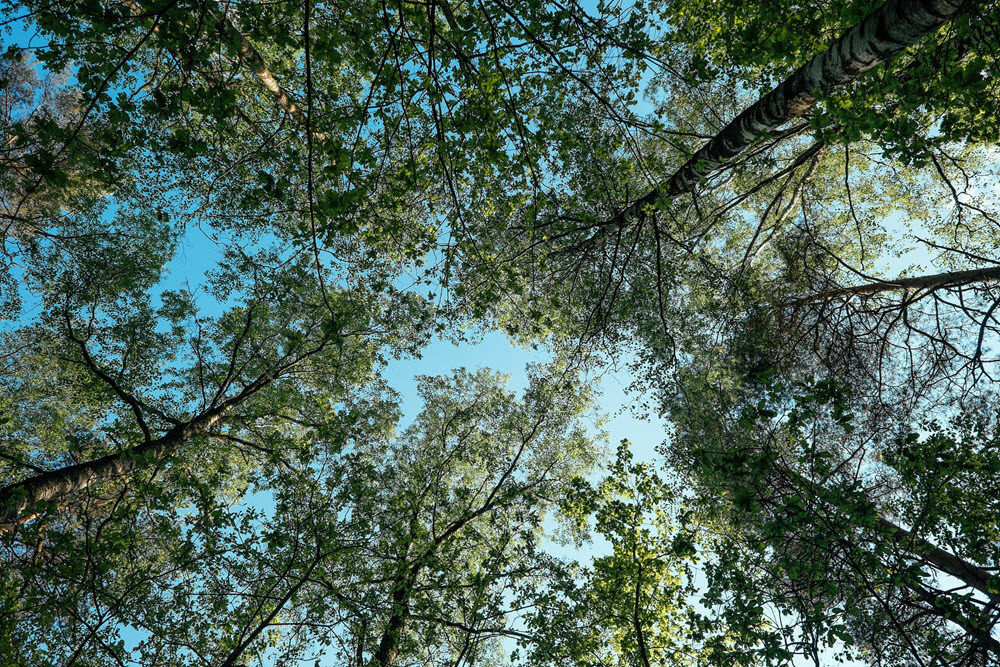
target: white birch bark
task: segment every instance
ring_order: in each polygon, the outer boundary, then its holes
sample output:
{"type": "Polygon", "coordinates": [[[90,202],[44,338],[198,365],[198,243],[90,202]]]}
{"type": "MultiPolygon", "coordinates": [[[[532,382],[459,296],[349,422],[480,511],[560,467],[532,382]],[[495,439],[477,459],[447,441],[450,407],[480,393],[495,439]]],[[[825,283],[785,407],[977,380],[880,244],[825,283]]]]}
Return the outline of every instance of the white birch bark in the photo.
{"type": "Polygon", "coordinates": [[[803,115],[815,104],[817,92],[827,92],[846,85],[947,23],[976,4],[979,0],[890,0],[845,33],[826,50],[816,56],[735,118],[670,177],[617,215],[610,224],[624,225],[659,200],[691,192],[700,181],[713,174],[746,149],[762,134],[776,130],[792,119],[803,115]]]}
{"type": "MultiPolygon", "coordinates": [[[[258,79],[271,94],[280,108],[305,129],[310,119],[294,98],[278,81],[276,76],[269,68],[263,58],[254,46],[236,27],[221,9],[213,5],[206,7],[206,12],[221,36],[237,45],[241,61],[247,65],[258,79]]],[[[143,15],[143,9],[133,0],[124,0],[136,15],[143,15]]],[[[161,25],[156,24],[153,30],[158,36],[162,35],[161,25]]],[[[171,51],[179,61],[184,61],[178,52],[171,51]]],[[[323,139],[325,135],[313,132],[314,138],[323,139]]],[[[204,77],[204,73],[198,72],[204,77]]]]}
{"type": "Polygon", "coordinates": [[[31,520],[35,515],[31,510],[94,485],[126,476],[140,465],[140,461],[160,459],[167,456],[181,444],[195,437],[206,434],[210,428],[219,421],[231,405],[227,404],[220,409],[212,410],[187,423],[176,426],[162,436],[126,451],[110,454],[100,458],[42,473],[0,489],[0,533],[10,530],[20,523],[31,520]]]}

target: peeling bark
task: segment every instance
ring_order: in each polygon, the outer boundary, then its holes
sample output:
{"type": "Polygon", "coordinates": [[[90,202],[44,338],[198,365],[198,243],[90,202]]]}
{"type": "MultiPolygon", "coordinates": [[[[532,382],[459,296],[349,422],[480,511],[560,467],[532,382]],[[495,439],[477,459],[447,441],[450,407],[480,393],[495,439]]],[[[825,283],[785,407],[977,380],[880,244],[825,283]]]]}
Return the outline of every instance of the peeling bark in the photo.
{"type": "Polygon", "coordinates": [[[609,223],[620,225],[626,224],[660,200],[691,192],[699,182],[716,172],[741,153],[763,134],[773,131],[789,121],[806,113],[815,104],[817,92],[827,92],[846,85],[947,23],[976,4],[977,0],[890,0],[845,33],[825,51],[819,54],[735,118],[668,179],[623,210],[609,223]]]}

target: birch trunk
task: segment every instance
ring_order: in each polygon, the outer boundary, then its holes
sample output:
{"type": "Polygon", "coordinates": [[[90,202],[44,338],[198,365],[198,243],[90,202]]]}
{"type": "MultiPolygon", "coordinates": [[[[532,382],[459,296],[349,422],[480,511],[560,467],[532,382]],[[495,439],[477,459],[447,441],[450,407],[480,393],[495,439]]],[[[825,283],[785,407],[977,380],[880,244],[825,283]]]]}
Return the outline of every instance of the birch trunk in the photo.
{"type": "Polygon", "coordinates": [[[611,223],[623,225],[661,199],[692,192],[696,184],[716,172],[753,143],[760,135],[777,129],[792,119],[803,115],[815,104],[817,92],[826,92],[845,85],[894,56],[972,7],[979,0],[890,0],[845,33],[825,51],[819,54],[735,118],[668,179],[619,213],[611,223]]]}
{"type": "Polygon", "coordinates": [[[43,473],[0,489],[0,533],[14,528],[18,524],[31,519],[34,515],[24,515],[25,511],[66,496],[94,485],[126,476],[138,466],[140,459],[159,459],[168,455],[182,443],[205,433],[222,415],[218,410],[185,424],[178,425],[160,437],[126,451],[108,455],[94,460],[43,473]]]}
{"type": "MultiPolygon", "coordinates": [[[[309,119],[305,112],[288,92],[280,85],[275,76],[268,68],[263,58],[249,40],[235,27],[222,10],[218,10],[214,6],[209,11],[211,16],[216,22],[216,28],[223,37],[232,41],[239,46],[238,52],[243,61],[248,64],[254,73],[272,95],[279,106],[295,120],[302,127],[306,129],[309,125],[309,119]]],[[[322,139],[324,135],[314,133],[314,137],[322,139]]]]}
{"type": "Polygon", "coordinates": [[[1000,266],[963,271],[949,272],[909,278],[898,278],[894,280],[880,281],[857,286],[835,289],[787,302],[780,305],[793,307],[830,301],[841,298],[849,299],[856,296],[862,296],[902,290],[925,290],[932,291],[937,289],[962,286],[975,283],[991,282],[1000,280],[1000,266]]]}
{"type": "MultiPolygon", "coordinates": [[[[279,107],[295,120],[303,128],[308,127],[308,116],[291,95],[278,81],[275,75],[267,66],[266,62],[251,42],[235,27],[222,10],[213,5],[206,8],[206,12],[214,24],[215,28],[222,37],[234,43],[243,62],[247,64],[264,86],[272,95],[279,107]]],[[[143,11],[134,0],[125,0],[135,15],[142,15],[143,11]]],[[[154,33],[161,37],[161,27],[158,23],[153,29],[154,33]]],[[[184,58],[174,50],[170,51],[182,63],[184,58]]],[[[319,133],[313,133],[314,138],[323,139],[326,135],[319,133]]],[[[207,75],[201,71],[197,73],[207,79],[207,75]]]]}

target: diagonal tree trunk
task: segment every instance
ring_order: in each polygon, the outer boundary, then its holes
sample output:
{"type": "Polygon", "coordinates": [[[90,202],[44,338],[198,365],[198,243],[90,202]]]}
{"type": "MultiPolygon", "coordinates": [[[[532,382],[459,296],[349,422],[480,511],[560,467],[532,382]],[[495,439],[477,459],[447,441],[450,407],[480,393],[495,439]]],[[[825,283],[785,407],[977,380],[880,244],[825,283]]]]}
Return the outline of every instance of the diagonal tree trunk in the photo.
{"type": "MultiPolygon", "coordinates": [[[[295,120],[303,128],[309,127],[309,118],[293,97],[278,81],[276,76],[268,67],[265,61],[256,48],[233,24],[223,11],[214,4],[215,0],[207,0],[206,13],[221,36],[235,45],[242,61],[248,65],[255,75],[272,95],[279,107],[295,120]]],[[[136,15],[144,15],[143,9],[133,0],[124,0],[136,15]]],[[[161,25],[157,23],[153,29],[155,34],[162,35],[161,25]]],[[[313,132],[314,138],[322,140],[325,134],[313,132]]],[[[172,54],[182,62],[184,59],[176,51],[171,50],[172,54]]],[[[203,78],[210,79],[204,72],[198,72],[203,78]]]]}
{"type": "Polygon", "coordinates": [[[972,619],[953,609],[942,609],[940,605],[940,598],[933,593],[915,585],[908,585],[907,588],[913,592],[916,596],[928,605],[930,612],[941,617],[946,621],[959,627],[980,647],[985,651],[991,653],[996,659],[1000,659],[1000,642],[991,636],[991,626],[979,623],[972,619]]]}
{"type": "Polygon", "coordinates": [[[792,119],[803,115],[815,104],[817,92],[827,92],[852,82],[862,74],[885,62],[975,5],[978,0],[890,0],[845,33],[825,51],[819,54],[735,118],[670,177],[645,195],[624,209],[606,224],[625,225],[659,200],[692,192],[697,183],[713,174],[746,149],[762,134],[775,130],[792,119]]]}
{"type": "MultiPolygon", "coordinates": [[[[873,528],[881,536],[886,538],[903,551],[917,557],[942,572],[954,577],[968,586],[982,593],[993,603],[1000,603],[1000,579],[981,567],[949,552],[935,545],[928,540],[895,524],[877,512],[873,528]]],[[[823,501],[837,502],[836,498],[829,498],[830,493],[822,484],[814,482],[803,475],[772,460],[774,470],[786,477],[792,484],[803,492],[823,501]]]]}
{"type": "Polygon", "coordinates": [[[927,540],[918,536],[879,515],[877,525],[881,533],[889,538],[894,544],[902,549],[918,556],[937,569],[957,579],[986,595],[992,603],[1000,603],[1000,581],[984,569],[936,546],[927,540]]]}
{"type": "MultiPolygon", "coordinates": [[[[907,552],[927,555],[926,561],[938,569],[957,578],[971,577],[980,581],[989,588],[991,575],[986,571],[932,545],[928,542],[897,526],[880,516],[876,522],[883,535],[889,535],[894,543],[907,552]]],[[[925,613],[933,614],[958,627],[964,632],[977,644],[1000,657],[1000,643],[991,637],[990,632],[982,622],[977,622],[951,607],[952,597],[939,591],[934,592],[915,582],[907,582],[902,585],[928,605],[925,613]]],[[[863,549],[849,540],[842,540],[851,548],[857,550],[863,549]]],[[[989,595],[991,604],[996,604],[999,596],[989,595]]]]}
{"type": "MultiPolygon", "coordinates": [[[[223,37],[234,42],[238,47],[238,52],[243,60],[272,95],[279,106],[287,113],[303,128],[309,128],[309,119],[306,113],[288,92],[277,80],[275,76],[268,68],[263,58],[253,45],[232,23],[222,10],[217,9],[214,5],[208,10],[210,16],[216,23],[216,28],[223,37]]],[[[314,137],[321,140],[324,135],[313,132],[314,137]]]]}
{"type": "MultiPolygon", "coordinates": [[[[0,489],[0,532],[4,532],[32,518],[31,514],[25,516],[25,511],[96,484],[125,476],[140,465],[140,460],[165,458],[181,444],[195,437],[205,435],[231,411],[247,401],[304,359],[322,351],[331,342],[328,338],[315,347],[259,376],[238,393],[205,410],[190,420],[177,424],[162,436],[130,449],[79,464],[40,474],[0,489]]],[[[138,421],[148,439],[149,435],[137,410],[138,421]]],[[[135,411],[137,405],[130,403],[135,411]]]]}
{"type": "Polygon", "coordinates": [[[964,286],[970,284],[1000,281],[1000,264],[998,266],[913,277],[873,282],[867,284],[830,290],[784,303],[780,306],[789,307],[796,307],[816,303],[826,302],[838,299],[849,299],[853,297],[905,290],[924,290],[931,291],[944,288],[964,286]]]}
{"type": "Polygon", "coordinates": [[[181,444],[195,437],[205,434],[226,412],[218,409],[208,412],[189,422],[175,426],[162,436],[126,451],[107,455],[101,458],[43,473],[0,489],[0,532],[4,532],[35,516],[24,512],[97,484],[126,476],[140,465],[140,460],[159,459],[167,456],[181,444]]]}

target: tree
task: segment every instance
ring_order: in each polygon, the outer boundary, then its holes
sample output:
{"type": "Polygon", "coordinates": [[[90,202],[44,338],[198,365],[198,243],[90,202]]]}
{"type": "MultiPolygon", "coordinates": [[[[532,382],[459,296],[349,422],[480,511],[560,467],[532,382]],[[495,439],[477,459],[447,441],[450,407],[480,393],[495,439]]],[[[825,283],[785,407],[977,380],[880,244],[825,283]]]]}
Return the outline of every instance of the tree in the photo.
{"type": "MultiPolygon", "coordinates": [[[[138,283],[139,292],[103,295],[110,285],[99,276],[69,270],[55,277],[65,290],[39,325],[26,328],[9,337],[13,345],[9,378],[16,418],[7,420],[13,446],[8,454],[7,484],[0,493],[4,505],[3,522],[6,529],[51,502],[98,484],[123,477],[137,468],[172,459],[179,450],[204,437],[219,438],[221,444],[252,447],[241,434],[255,420],[306,407],[318,390],[333,396],[366,381],[382,339],[382,306],[396,311],[388,318],[410,317],[419,328],[418,303],[406,297],[391,304],[378,296],[359,303],[348,293],[334,291],[314,282],[308,264],[293,262],[264,274],[256,263],[268,260],[266,254],[254,258],[233,256],[231,265],[216,276],[215,292],[218,299],[241,298],[244,304],[216,318],[199,316],[190,294],[168,292],[161,295],[162,306],[154,311],[145,282],[138,283]],[[34,430],[39,418],[51,421],[52,408],[72,425],[56,439],[69,438],[69,450],[38,441],[34,430]],[[80,387],[80,399],[71,396],[69,404],[50,407],[52,386],[64,383],[80,387]],[[172,325],[168,333],[157,330],[164,321],[172,325]],[[76,460],[52,465],[67,454],[76,460]]],[[[410,322],[388,326],[390,338],[400,334],[411,339],[398,345],[419,345],[419,331],[409,336],[410,322]]]]}
{"type": "MultiPolygon", "coordinates": [[[[868,266],[889,250],[879,216],[889,215],[895,206],[924,211],[914,222],[934,225],[937,238],[953,237],[970,220],[961,216],[974,210],[981,225],[993,220],[989,210],[968,202],[970,187],[956,189],[942,165],[951,159],[956,169],[971,178],[964,156],[945,158],[953,149],[944,139],[925,150],[921,159],[952,192],[959,216],[938,226],[931,213],[939,204],[911,191],[924,186],[926,174],[890,172],[882,166],[894,156],[886,149],[870,150],[866,134],[832,117],[830,110],[812,108],[818,88],[829,92],[860,77],[964,10],[957,4],[913,32],[901,26],[914,13],[889,2],[843,33],[836,42],[726,124],[717,120],[739,101],[739,95],[706,85],[700,89],[679,79],[662,84],[667,93],[660,135],[633,141],[600,118],[586,122],[587,103],[564,115],[565,122],[584,129],[600,150],[563,153],[563,163],[554,168],[551,192],[492,217],[484,216],[472,236],[489,240],[515,268],[497,271],[495,252],[479,272],[473,256],[461,276],[470,284],[471,300],[484,299],[514,318],[511,328],[546,334],[555,326],[578,337],[605,336],[609,348],[638,337],[649,354],[669,367],[680,350],[698,345],[706,330],[741,324],[767,295],[762,311],[787,301],[830,292],[860,278],[873,282],[868,266]],[[849,54],[841,47],[871,39],[879,22],[908,36],[886,46],[881,56],[849,54]],[[875,189],[851,184],[852,170],[885,185],[887,196],[874,203],[875,189]],[[696,182],[715,172],[720,177],[693,192],[696,182]],[[505,219],[514,214],[524,222],[512,228],[505,219]],[[808,114],[804,122],[786,127],[797,114],[808,114]],[[690,329],[679,322],[699,317],[690,329]],[[575,183],[568,194],[562,183],[575,183]],[[800,95],[803,104],[789,106],[800,95]]],[[[980,375],[982,357],[974,351],[955,350],[953,340],[939,341],[943,330],[954,330],[954,323],[921,322],[896,337],[875,314],[861,312],[858,318],[871,320],[869,347],[901,348],[900,358],[923,344],[935,346],[934,356],[954,361],[960,368],[947,368],[947,362],[915,369],[901,384],[934,383],[933,374],[980,375]],[[921,343],[900,341],[910,334],[921,343]]],[[[955,242],[947,245],[949,270],[989,271],[988,253],[971,253],[955,242]]],[[[972,306],[963,332],[974,326],[984,331],[992,326],[989,300],[972,306]]],[[[664,39],[678,60],[683,60],[683,30],[664,39]]],[[[960,319],[964,315],[941,291],[931,290],[935,307],[945,304],[960,319]]],[[[907,300],[884,318],[906,320],[907,300]]],[[[838,332],[831,330],[822,335],[836,346],[838,332]]],[[[911,67],[899,77],[920,76],[911,67]]],[[[850,91],[863,89],[870,74],[850,91]]],[[[975,187],[988,189],[988,176],[975,187]]]]}
{"type": "MultiPolygon", "coordinates": [[[[0,218],[3,228],[3,256],[0,262],[0,318],[17,318],[21,307],[18,283],[31,278],[19,277],[44,246],[58,246],[66,253],[83,252],[107,240],[127,247],[131,241],[114,233],[120,230],[125,236],[142,232],[157,237],[157,231],[143,221],[95,229],[80,219],[99,216],[104,212],[99,202],[107,191],[118,185],[121,175],[110,169],[102,149],[107,130],[98,123],[87,122],[80,104],[80,91],[68,83],[71,77],[68,70],[46,71],[25,51],[13,47],[0,56],[0,80],[4,91],[0,102],[0,163],[4,167],[0,182],[0,218]]],[[[146,252],[155,256],[157,249],[151,246],[146,252]]]]}
{"type": "MultiPolygon", "coordinates": [[[[631,463],[630,443],[623,441],[605,479],[596,487],[580,479],[562,507],[568,520],[579,527],[586,526],[610,544],[588,564],[553,561],[550,575],[523,594],[537,609],[527,621],[532,632],[518,639],[529,665],[563,662],[586,665],[792,665],[819,656],[823,647],[849,636],[833,617],[821,619],[816,611],[794,606],[794,592],[765,576],[774,553],[765,553],[736,509],[719,510],[730,506],[732,495],[727,487],[722,498],[690,493],[711,482],[700,476],[695,487],[680,482],[691,471],[665,478],[648,463],[631,463]]],[[[739,482],[719,471],[727,484],[739,482]]]]}
{"type": "Polygon", "coordinates": [[[824,380],[793,391],[767,384],[759,401],[720,403],[710,397],[723,394],[691,383],[686,400],[702,400],[702,408],[689,404],[677,417],[680,428],[671,457],[696,475],[702,514],[728,526],[728,538],[741,545],[744,553],[730,552],[728,567],[754,573],[768,601],[786,613],[801,615],[831,645],[838,640],[878,664],[893,664],[899,660],[953,664],[989,664],[996,661],[1000,645],[990,632],[997,622],[995,609],[1000,583],[989,565],[999,546],[981,512],[990,512],[994,440],[989,422],[964,411],[947,428],[935,423],[924,423],[925,435],[910,431],[904,422],[895,433],[854,428],[859,420],[849,414],[845,391],[824,380]]]}
{"type": "MultiPolygon", "coordinates": [[[[968,106],[995,107],[994,8],[971,22],[966,1],[892,0],[879,8],[804,6],[792,20],[783,6],[672,2],[586,8],[574,3],[220,4],[214,0],[78,4],[26,1],[13,7],[36,20],[44,41],[36,57],[51,72],[73,71],[73,106],[63,119],[14,112],[5,156],[17,167],[2,185],[21,201],[51,191],[8,254],[30,289],[39,315],[6,331],[3,468],[4,611],[24,622],[5,628],[4,641],[38,648],[27,660],[226,664],[294,660],[330,648],[343,663],[389,665],[447,654],[457,662],[497,658],[500,638],[518,638],[530,660],[706,661],[721,664],[785,663],[802,653],[819,662],[824,645],[850,641],[877,660],[969,661],[993,650],[990,554],[952,534],[975,532],[954,514],[927,525],[930,482],[890,456],[894,434],[906,440],[919,410],[962,410],[988,399],[996,305],[994,152],[996,121],[968,106]],[[582,390],[562,370],[535,381],[520,404],[484,374],[426,381],[428,409],[399,439],[390,436],[394,410],[376,372],[383,357],[417,352],[432,328],[459,339],[468,325],[502,327],[514,336],[580,358],[626,350],[680,430],[667,455],[700,493],[688,497],[624,455],[597,490],[574,478],[594,460],[575,420],[582,390]],[[577,520],[591,513],[613,551],[579,572],[540,553],[541,512],[568,494],[577,520]],[[158,281],[180,235],[197,227],[227,251],[210,283],[210,315],[192,290],[162,292],[158,281]],[[882,221],[898,210],[941,260],[925,272],[886,265],[897,244],[882,221]],[[512,592],[538,609],[525,628],[512,626],[512,592]],[[684,600],[700,576],[707,582],[705,613],[684,600]],[[643,86],[654,97],[655,113],[640,118],[632,104],[643,86]],[[763,387],[757,378],[770,371],[806,394],[763,387]],[[813,407],[848,382],[854,394],[835,393],[829,418],[813,407]],[[77,176],[107,185],[84,194],[68,182],[77,176]],[[716,503],[703,490],[714,485],[732,496],[716,503]],[[966,590],[950,591],[934,573],[960,581],[966,590]],[[777,16],[782,28],[762,35],[760,26],[777,16]],[[59,643],[36,641],[55,626],[59,643]],[[811,374],[831,383],[810,389],[811,374]]],[[[967,451],[966,439],[932,429],[920,457],[967,451]]],[[[970,516],[991,505],[980,496],[967,501],[970,516]]],[[[10,60],[9,70],[28,82],[26,62],[10,60]]]]}
{"type": "Polygon", "coordinates": [[[569,142],[574,135],[551,118],[568,94],[583,88],[609,113],[618,113],[611,90],[634,85],[644,37],[642,17],[627,18],[612,6],[600,21],[574,3],[562,8],[539,3],[520,12],[502,3],[408,5],[355,4],[348,8],[304,5],[279,10],[267,3],[228,8],[213,2],[109,3],[102,12],[84,13],[57,6],[23,3],[49,42],[38,57],[52,68],[74,61],[90,114],[109,117],[120,134],[114,157],[146,172],[162,193],[176,188],[194,200],[201,216],[227,219],[229,227],[268,227],[298,242],[322,247],[342,236],[361,238],[371,252],[422,261],[439,240],[440,212],[456,232],[463,225],[458,207],[470,185],[488,187],[499,179],[527,188],[540,172],[554,141],[569,142]],[[273,219],[293,209],[295,220],[273,219]],[[605,55],[621,54],[620,65],[605,55]]]}
{"type": "Polygon", "coordinates": [[[689,599],[696,591],[693,583],[697,549],[689,534],[676,526],[676,490],[659,478],[647,463],[632,464],[628,441],[623,441],[607,476],[596,487],[579,478],[562,506],[565,517],[579,530],[591,529],[610,543],[610,553],[596,557],[591,565],[553,561],[550,575],[523,594],[536,609],[526,620],[531,633],[520,639],[529,666],[568,663],[584,665],[611,664],[633,665],[715,663],[718,653],[733,647],[723,633],[706,639],[705,634],[695,637],[699,617],[689,599]]]}
{"type": "MultiPolygon", "coordinates": [[[[562,197],[555,187],[550,201],[537,196],[534,205],[517,210],[526,220],[512,238],[487,220],[477,234],[495,237],[494,245],[508,250],[507,258],[532,264],[520,272],[522,279],[537,280],[553,273],[552,284],[576,284],[588,292],[587,321],[631,318],[633,306],[628,293],[647,276],[655,274],[658,294],[641,295],[634,302],[646,301],[648,311],[665,311],[686,290],[705,292],[705,283],[714,282],[727,290],[720,300],[733,297],[750,265],[766,245],[786,251],[797,236],[808,241],[813,251],[831,254],[827,264],[839,262],[851,271],[855,253],[843,247],[849,229],[858,228],[854,243],[861,243],[861,274],[867,257],[878,256],[880,230],[870,222],[860,222],[853,201],[859,193],[847,182],[834,194],[828,181],[819,192],[810,187],[821,175],[825,180],[849,173],[852,151],[856,165],[865,146],[833,151],[827,144],[857,142],[864,135],[818,111],[801,124],[784,127],[796,114],[810,111],[816,88],[832,90],[886,59],[844,55],[841,45],[871,38],[872,25],[914,12],[897,13],[897,4],[889,3],[843,34],[837,44],[828,48],[721,129],[707,133],[710,141],[674,166],[661,164],[650,145],[629,169],[621,169],[622,153],[609,155],[605,164],[592,159],[564,177],[578,184],[571,197],[562,197]],[[707,184],[690,205],[674,201],[694,183],[725,165],[724,175],[736,182],[725,189],[733,194],[727,202],[718,183],[707,184]],[[818,232],[805,208],[804,196],[841,198],[845,214],[824,214],[818,232]],[[687,288],[684,278],[663,267],[680,262],[704,267],[710,273],[701,284],[687,288]],[[759,202],[760,220],[752,234],[744,212],[759,202]],[[646,179],[672,185],[655,186],[637,199],[633,194],[646,179]],[[810,97],[790,113],[787,102],[798,94],[810,97]],[[754,144],[745,164],[730,159],[754,144]],[[613,299],[621,299],[622,318],[610,314],[613,299]],[[842,164],[819,169],[835,151],[842,164]],[[764,169],[769,175],[763,179],[750,169],[764,169]],[[825,243],[830,233],[839,237],[837,244],[825,243]],[[779,159],[789,166],[775,170],[773,162],[779,159]],[[737,254],[733,257],[718,256],[721,249],[737,254]],[[779,145],[792,143],[783,154],[778,152],[779,145]],[[810,142],[795,139],[812,132],[810,142]],[[796,210],[801,202],[804,211],[800,219],[796,210]],[[825,61],[827,78],[820,77],[825,61]],[[754,119],[763,113],[769,120],[754,119]],[[665,165],[668,176],[659,176],[665,165]]],[[[887,57],[962,9],[958,5],[884,51],[887,57]]],[[[687,123],[678,113],[658,119],[663,125],[687,123]]],[[[525,310],[546,310],[551,305],[540,303],[523,306],[525,310]]],[[[675,84],[668,103],[676,106],[680,84],[675,84]]],[[[937,153],[931,150],[924,162],[940,165],[937,153]]],[[[829,291],[829,284],[810,286],[816,291],[829,291]]],[[[674,336],[666,325],[657,337],[674,336]]],[[[484,283],[497,271],[490,264],[484,283]]],[[[578,300],[567,307],[569,311],[581,309],[578,300]]],[[[942,141],[935,144],[943,152],[951,149],[942,141]]],[[[684,41],[672,34],[670,44],[684,41]]],[[[795,250],[796,259],[809,247],[795,250]]],[[[547,295],[544,285],[534,291],[547,295]]],[[[728,111],[715,107],[717,116],[728,111]]],[[[672,147],[686,150],[684,143],[672,147]]]]}
{"type": "MultiPolygon", "coordinates": [[[[893,154],[913,157],[924,151],[928,144],[964,141],[995,143],[995,130],[989,118],[977,118],[979,109],[990,105],[997,92],[977,74],[994,67],[995,54],[986,42],[997,29],[994,8],[987,3],[920,44],[909,56],[881,69],[879,78],[868,78],[841,94],[824,96],[825,112],[842,123],[852,141],[866,134],[893,154]],[[938,120],[941,124],[935,132],[930,129],[938,120]]],[[[819,4],[793,12],[778,3],[761,3],[747,13],[735,3],[717,2],[692,8],[684,3],[668,3],[667,10],[675,41],[692,51],[685,72],[696,79],[729,75],[746,82],[748,88],[765,90],[842,34],[870,13],[873,3],[849,3],[831,11],[819,4]]]]}
{"type": "Polygon", "coordinates": [[[540,571],[545,560],[538,549],[545,510],[561,498],[568,478],[587,472],[597,454],[580,418],[589,401],[585,393],[561,394],[572,377],[563,369],[539,369],[519,401],[503,388],[504,379],[490,372],[457,372],[453,378],[424,378],[422,392],[426,406],[412,426],[395,437],[392,401],[376,396],[332,412],[324,423],[305,423],[295,438],[299,452],[283,447],[271,467],[249,472],[253,492],[273,497],[271,511],[218,496],[218,477],[200,479],[180,466],[162,472],[159,493],[139,482],[136,488],[167,504],[146,505],[140,521],[132,520],[129,505],[143,504],[142,494],[124,500],[107,516],[77,535],[49,528],[41,547],[12,570],[29,574],[14,601],[15,634],[27,642],[57,622],[64,629],[31,659],[51,661],[76,654],[98,662],[141,659],[144,664],[170,664],[191,655],[215,664],[231,665],[265,658],[289,661],[327,654],[346,664],[394,665],[397,659],[449,654],[458,662],[482,660],[498,648],[496,638],[511,634],[508,588],[540,571]],[[129,625],[142,633],[137,647],[121,643],[122,633],[129,625]],[[132,564],[120,563],[113,550],[125,549],[132,564]],[[47,589],[59,577],[68,586],[47,589]]]}
{"type": "Polygon", "coordinates": [[[696,183],[717,171],[756,141],[761,135],[777,130],[794,118],[804,116],[816,102],[816,96],[846,85],[868,71],[880,65],[920,39],[968,10],[972,3],[887,2],[859,23],[846,31],[827,49],[796,70],[793,74],[744,111],[699,150],[659,188],[655,188],[620,213],[620,218],[610,224],[622,224],[661,199],[692,191],[696,183]]]}

